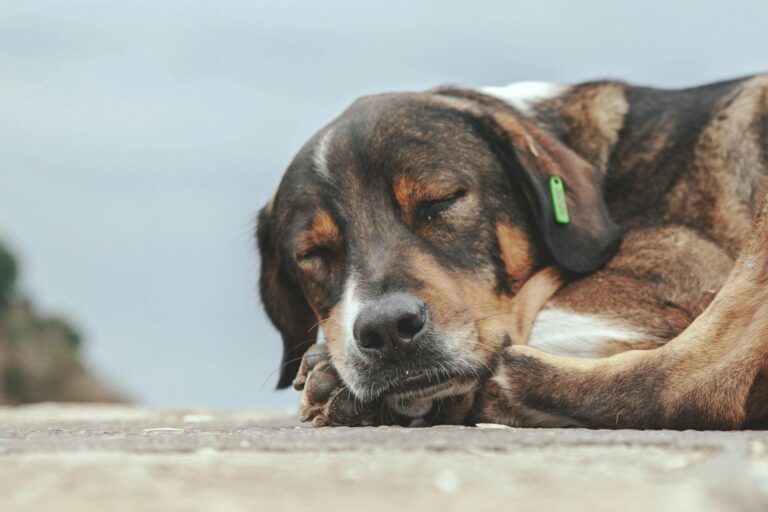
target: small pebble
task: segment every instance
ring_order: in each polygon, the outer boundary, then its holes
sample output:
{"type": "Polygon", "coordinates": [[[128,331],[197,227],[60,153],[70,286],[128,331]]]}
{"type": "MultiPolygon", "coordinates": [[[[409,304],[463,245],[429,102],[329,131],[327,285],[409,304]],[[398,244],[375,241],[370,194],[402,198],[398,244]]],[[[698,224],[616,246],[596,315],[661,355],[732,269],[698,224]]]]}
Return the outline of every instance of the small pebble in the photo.
{"type": "Polygon", "coordinates": [[[214,417],[208,414],[188,414],[183,416],[182,421],[186,423],[199,423],[213,421],[214,417]]]}
{"type": "Polygon", "coordinates": [[[510,429],[513,428],[507,425],[494,423],[478,423],[477,422],[476,427],[482,429],[510,429]]]}
{"type": "Polygon", "coordinates": [[[452,494],[458,490],[459,484],[458,476],[452,471],[445,470],[436,475],[434,482],[437,489],[445,493],[452,494]]]}

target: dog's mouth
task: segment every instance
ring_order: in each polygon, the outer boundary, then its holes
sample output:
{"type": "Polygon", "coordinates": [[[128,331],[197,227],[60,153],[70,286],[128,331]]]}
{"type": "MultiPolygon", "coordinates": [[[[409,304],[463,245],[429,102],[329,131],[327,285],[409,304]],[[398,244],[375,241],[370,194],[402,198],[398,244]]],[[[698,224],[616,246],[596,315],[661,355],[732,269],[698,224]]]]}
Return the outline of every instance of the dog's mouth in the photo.
{"type": "Polygon", "coordinates": [[[411,400],[432,399],[450,395],[454,389],[462,387],[471,380],[466,375],[456,372],[450,372],[444,369],[439,370],[428,368],[414,369],[404,370],[389,378],[383,378],[371,384],[369,389],[372,396],[383,397],[400,401],[411,400]]]}
{"type": "Polygon", "coordinates": [[[350,380],[358,384],[351,389],[355,394],[365,401],[385,398],[399,401],[433,399],[451,396],[455,390],[461,391],[471,384],[475,384],[483,378],[483,369],[471,363],[472,359],[446,353],[446,349],[434,345],[426,347],[409,361],[390,362],[382,361],[357,361],[356,375],[352,375],[350,380]]]}
{"type": "Polygon", "coordinates": [[[452,387],[455,376],[448,374],[432,374],[429,372],[416,372],[408,371],[404,377],[394,382],[386,392],[386,396],[397,398],[429,398],[452,387]]]}

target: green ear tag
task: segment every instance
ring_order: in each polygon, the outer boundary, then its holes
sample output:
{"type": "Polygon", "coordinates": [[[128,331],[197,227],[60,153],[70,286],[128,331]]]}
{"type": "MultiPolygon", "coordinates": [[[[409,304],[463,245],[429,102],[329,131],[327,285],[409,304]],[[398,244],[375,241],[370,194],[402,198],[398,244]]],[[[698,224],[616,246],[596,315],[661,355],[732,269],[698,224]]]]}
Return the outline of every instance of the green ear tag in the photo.
{"type": "Polygon", "coordinates": [[[551,177],[549,182],[552,202],[555,220],[558,224],[569,224],[570,220],[566,199],[563,179],[559,177],[551,177]]]}

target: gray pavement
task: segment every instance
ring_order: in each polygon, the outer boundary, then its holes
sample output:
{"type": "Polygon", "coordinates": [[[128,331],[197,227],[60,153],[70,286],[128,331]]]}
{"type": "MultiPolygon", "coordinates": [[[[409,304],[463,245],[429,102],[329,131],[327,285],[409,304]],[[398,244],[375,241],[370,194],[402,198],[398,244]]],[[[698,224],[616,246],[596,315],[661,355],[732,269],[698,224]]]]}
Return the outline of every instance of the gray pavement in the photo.
{"type": "Polygon", "coordinates": [[[0,409],[0,511],[217,511],[366,511],[392,510],[619,511],[768,511],[768,432],[736,432],[606,431],[546,429],[518,429],[489,425],[473,428],[460,427],[406,428],[314,428],[300,425],[288,414],[265,411],[222,412],[153,410],[122,406],[41,405],[0,409]]]}

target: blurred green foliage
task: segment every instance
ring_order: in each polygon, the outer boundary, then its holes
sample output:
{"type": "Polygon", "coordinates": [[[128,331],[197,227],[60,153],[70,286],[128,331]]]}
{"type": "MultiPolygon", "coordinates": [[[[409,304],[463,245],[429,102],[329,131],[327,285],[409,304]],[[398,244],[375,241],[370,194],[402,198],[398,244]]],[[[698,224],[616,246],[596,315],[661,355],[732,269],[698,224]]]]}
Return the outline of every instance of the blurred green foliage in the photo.
{"type": "Polygon", "coordinates": [[[16,287],[20,267],[8,248],[0,242],[0,404],[15,404],[46,401],[88,401],[109,402],[122,401],[120,397],[91,374],[82,363],[79,351],[81,337],[76,328],[64,317],[40,315],[28,298],[24,297],[16,287]]]}
{"type": "Polygon", "coordinates": [[[15,258],[5,246],[0,242],[0,305],[9,301],[14,289],[18,272],[18,265],[15,258]]]}

